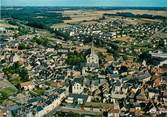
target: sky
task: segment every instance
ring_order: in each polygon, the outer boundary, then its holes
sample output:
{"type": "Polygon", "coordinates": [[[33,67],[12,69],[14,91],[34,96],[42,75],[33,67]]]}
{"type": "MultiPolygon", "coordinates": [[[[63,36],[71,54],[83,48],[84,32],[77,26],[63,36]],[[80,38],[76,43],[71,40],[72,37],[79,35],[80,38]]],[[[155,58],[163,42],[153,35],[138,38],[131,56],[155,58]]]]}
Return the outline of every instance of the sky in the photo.
{"type": "Polygon", "coordinates": [[[167,0],[1,0],[1,5],[4,6],[127,6],[144,7],[167,7],[167,0]]]}

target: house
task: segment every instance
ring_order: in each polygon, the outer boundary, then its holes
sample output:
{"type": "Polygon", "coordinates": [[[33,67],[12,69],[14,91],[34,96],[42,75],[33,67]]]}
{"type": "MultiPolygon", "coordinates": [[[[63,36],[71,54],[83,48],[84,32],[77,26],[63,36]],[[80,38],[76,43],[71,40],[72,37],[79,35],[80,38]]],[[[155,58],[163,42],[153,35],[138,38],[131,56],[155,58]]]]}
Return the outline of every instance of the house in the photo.
{"type": "Polygon", "coordinates": [[[167,104],[167,95],[166,95],[164,96],[163,97],[164,103],[167,104]]]}
{"type": "Polygon", "coordinates": [[[3,79],[4,77],[4,73],[0,73],[0,79],[3,79]]]}
{"type": "Polygon", "coordinates": [[[69,97],[64,101],[67,103],[68,103],[72,104],[74,101],[74,97],[69,97]]]}
{"type": "Polygon", "coordinates": [[[77,77],[81,76],[81,72],[79,71],[71,70],[67,70],[67,76],[73,77],[77,77]]]}
{"type": "Polygon", "coordinates": [[[167,76],[161,76],[160,81],[161,84],[166,84],[167,82],[167,76]]]}
{"type": "Polygon", "coordinates": [[[140,92],[136,97],[138,103],[141,102],[146,102],[144,101],[148,99],[145,98],[147,98],[144,94],[140,92]]]}
{"type": "Polygon", "coordinates": [[[121,84],[120,80],[115,80],[114,83],[114,92],[117,93],[121,91],[122,84],[121,84]]]}
{"type": "Polygon", "coordinates": [[[147,71],[144,70],[139,72],[135,74],[134,73],[134,78],[138,79],[139,81],[146,82],[150,80],[151,76],[151,74],[146,70],[147,71]]]}
{"type": "Polygon", "coordinates": [[[110,100],[114,102],[116,100],[114,99],[119,99],[126,98],[126,95],[124,94],[118,94],[112,93],[111,96],[112,99],[110,100]]]}
{"type": "Polygon", "coordinates": [[[129,90],[129,86],[127,84],[123,84],[123,86],[121,88],[121,92],[125,94],[127,94],[128,90],[129,90]]]}
{"type": "Polygon", "coordinates": [[[60,76],[58,77],[54,80],[54,82],[55,86],[59,87],[63,87],[65,83],[65,77],[64,76],[60,76]]]}
{"type": "Polygon", "coordinates": [[[35,117],[41,117],[47,114],[52,111],[61,104],[61,103],[66,97],[68,95],[67,90],[63,89],[59,89],[55,90],[55,91],[57,95],[53,96],[53,99],[51,95],[51,98],[50,96],[47,98],[51,99],[46,101],[50,101],[47,106],[44,107],[43,110],[42,110],[37,113],[36,113],[35,117]]]}
{"type": "Polygon", "coordinates": [[[44,93],[45,96],[54,95],[56,93],[55,88],[51,88],[53,89],[46,90],[44,93]]]}
{"type": "Polygon", "coordinates": [[[9,106],[9,108],[7,112],[7,117],[11,117],[22,116],[26,116],[25,113],[22,112],[21,107],[22,106],[16,105],[11,105],[13,106],[9,106]]]}
{"type": "Polygon", "coordinates": [[[154,98],[158,96],[160,91],[159,89],[152,88],[148,88],[149,99],[150,98],[154,98]]]}
{"type": "Polygon", "coordinates": [[[152,57],[158,58],[162,58],[166,59],[167,57],[167,53],[157,52],[159,53],[149,53],[153,56],[152,57]]]}
{"type": "Polygon", "coordinates": [[[39,97],[35,97],[28,100],[28,102],[29,104],[36,105],[40,102],[44,101],[44,98],[39,97]]]}
{"type": "Polygon", "coordinates": [[[4,111],[0,110],[0,117],[3,117],[3,112],[4,111]]]}
{"type": "Polygon", "coordinates": [[[158,64],[159,67],[165,65],[167,65],[167,60],[163,60],[165,61],[160,62],[159,66],[158,64]]]}
{"type": "Polygon", "coordinates": [[[157,109],[154,105],[149,111],[149,113],[154,114],[158,113],[157,112],[157,109]]]}
{"type": "Polygon", "coordinates": [[[35,83],[34,85],[33,81],[29,81],[21,83],[21,88],[23,88],[25,90],[33,90],[35,87],[35,83]]]}
{"type": "Polygon", "coordinates": [[[135,108],[130,108],[129,112],[134,116],[141,116],[145,113],[143,111],[135,108]]]}
{"type": "Polygon", "coordinates": [[[15,56],[14,54],[12,62],[18,62],[22,59],[19,58],[21,57],[15,53],[15,56]]]}
{"type": "Polygon", "coordinates": [[[159,73],[166,73],[167,71],[167,64],[164,65],[159,67],[158,70],[159,73]]]}
{"type": "Polygon", "coordinates": [[[84,104],[86,101],[87,103],[88,95],[76,94],[70,94],[65,101],[65,102],[69,103],[73,104],[71,103],[84,104]]]}
{"type": "Polygon", "coordinates": [[[119,116],[120,114],[120,110],[118,109],[111,109],[108,113],[108,117],[121,117],[119,116]]]}

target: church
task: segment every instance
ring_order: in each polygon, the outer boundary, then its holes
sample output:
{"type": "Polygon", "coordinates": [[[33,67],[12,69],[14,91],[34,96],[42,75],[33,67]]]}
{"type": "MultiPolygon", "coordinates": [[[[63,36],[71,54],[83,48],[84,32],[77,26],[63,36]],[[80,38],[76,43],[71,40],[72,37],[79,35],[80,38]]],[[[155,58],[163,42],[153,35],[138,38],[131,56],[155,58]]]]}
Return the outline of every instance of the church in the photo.
{"type": "Polygon", "coordinates": [[[85,75],[87,71],[88,72],[94,72],[98,70],[99,66],[99,58],[97,54],[96,54],[94,50],[94,45],[92,41],[91,52],[90,54],[86,56],[86,61],[87,59],[86,65],[83,67],[82,71],[82,75],[85,75]]]}

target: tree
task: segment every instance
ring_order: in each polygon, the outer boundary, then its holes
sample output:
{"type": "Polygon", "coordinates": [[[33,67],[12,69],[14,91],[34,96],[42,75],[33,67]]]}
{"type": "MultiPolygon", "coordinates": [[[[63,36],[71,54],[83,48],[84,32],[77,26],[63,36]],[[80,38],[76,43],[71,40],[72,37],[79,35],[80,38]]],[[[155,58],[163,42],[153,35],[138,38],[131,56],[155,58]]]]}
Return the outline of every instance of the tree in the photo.
{"type": "Polygon", "coordinates": [[[32,42],[35,42],[40,45],[46,46],[50,43],[49,42],[48,38],[40,37],[34,37],[32,40],[32,42]]]}
{"type": "Polygon", "coordinates": [[[125,66],[121,66],[119,72],[121,73],[129,71],[127,70],[129,69],[125,66]]]}
{"type": "Polygon", "coordinates": [[[44,29],[48,27],[43,23],[41,22],[38,22],[34,20],[35,21],[29,21],[27,24],[27,25],[35,28],[44,29]]]}
{"type": "Polygon", "coordinates": [[[138,56],[138,61],[141,62],[144,60],[147,62],[145,63],[151,64],[152,62],[152,58],[151,54],[148,53],[148,52],[144,52],[138,56]]]}
{"type": "Polygon", "coordinates": [[[30,49],[29,45],[23,44],[25,43],[20,43],[18,46],[19,51],[20,50],[25,49],[30,49]]]}
{"type": "Polygon", "coordinates": [[[18,23],[14,20],[9,20],[8,23],[12,25],[18,25],[18,23]]]}
{"type": "Polygon", "coordinates": [[[85,57],[81,54],[77,52],[72,53],[74,54],[69,54],[67,60],[66,60],[68,64],[73,65],[78,65],[83,62],[85,61],[85,57]]]}
{"type": "Polygon", "coordinates": [[[8,76],[10,76],[10,74],[18,74],[20,78],[19,81],[20,81],[24,82],[29,80],[28,77],[29,79],[28,72],[28,71],[17,62],[15,62],[15,64],[14,62],[12,66],[5,67],[3,70],[4,73],[8,76]]]}
{"type": "Polygon", "coordinates": [[[19,25],[18,30],[18,32],[19,30],[18,35],[22,36],[20,35],[25,35],[29,33],[29,29],[28,29],[24,27],[20,27],[19,25]]]}
{"type": "Polygon", "coordinates": [[[19,76],[21,77],[21,81],[23,81],[23,82],[27,81],[29,77],[28,76],[28,71],[26,69],[22,68],[21,68],[19,72],[19,76]]]}

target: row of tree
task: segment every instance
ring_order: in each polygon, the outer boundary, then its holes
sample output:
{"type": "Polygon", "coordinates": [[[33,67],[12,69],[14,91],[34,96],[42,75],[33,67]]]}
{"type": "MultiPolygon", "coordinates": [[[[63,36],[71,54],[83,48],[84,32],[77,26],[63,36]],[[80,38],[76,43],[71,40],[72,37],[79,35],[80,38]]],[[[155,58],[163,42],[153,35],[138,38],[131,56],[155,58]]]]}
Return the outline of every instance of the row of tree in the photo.
{"type": "Polygon", "coordinates": [[[135,14],[128,12],[118,12],[115,14],[111,14],[105,13],[104,16],[121,16],[125,17],[138,18],[142,18],[155,19],[159,19],[163,20],[167,19],[167,17],[158,15],[142,14],[135,14]]]}

